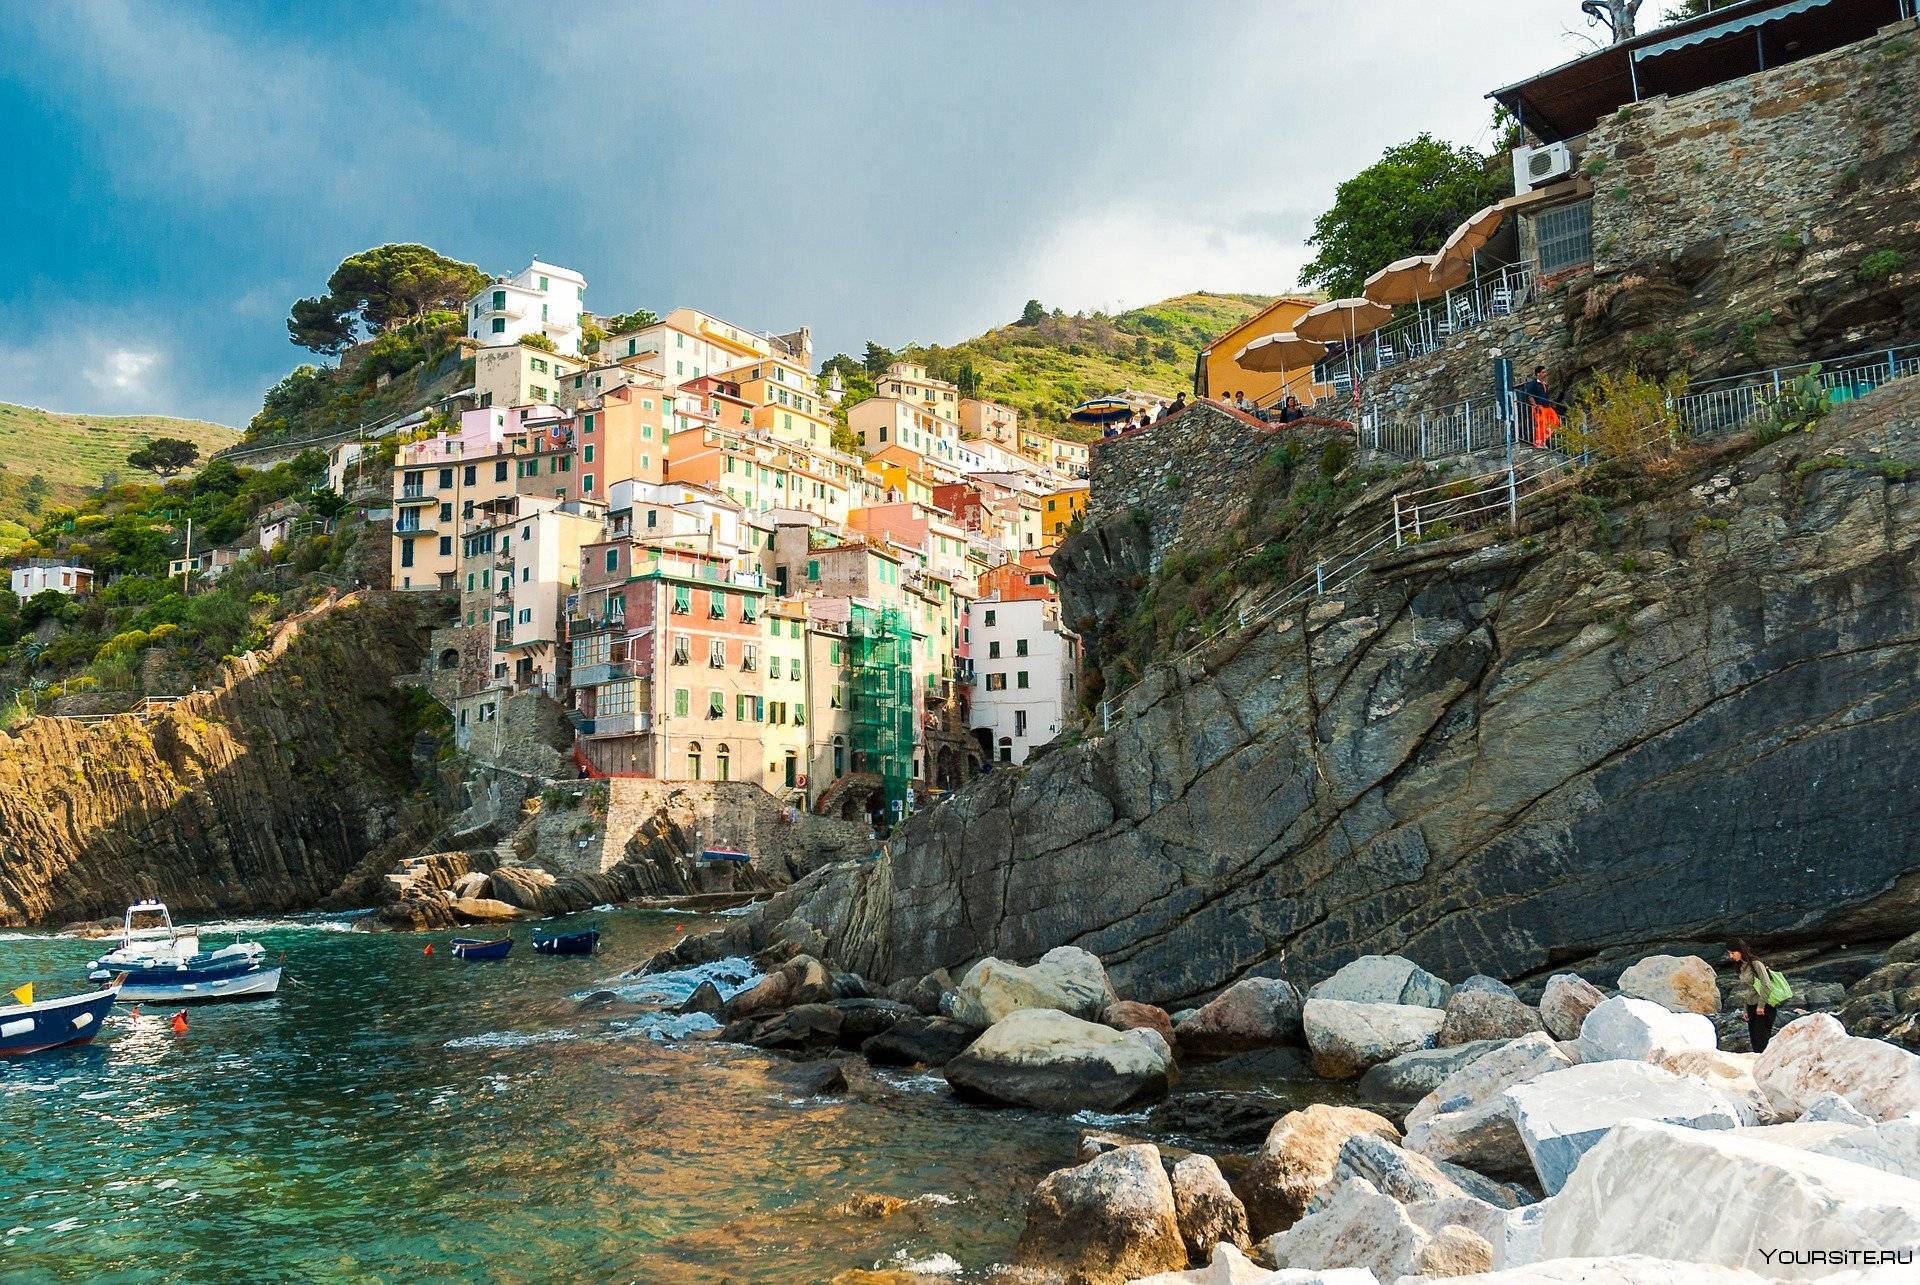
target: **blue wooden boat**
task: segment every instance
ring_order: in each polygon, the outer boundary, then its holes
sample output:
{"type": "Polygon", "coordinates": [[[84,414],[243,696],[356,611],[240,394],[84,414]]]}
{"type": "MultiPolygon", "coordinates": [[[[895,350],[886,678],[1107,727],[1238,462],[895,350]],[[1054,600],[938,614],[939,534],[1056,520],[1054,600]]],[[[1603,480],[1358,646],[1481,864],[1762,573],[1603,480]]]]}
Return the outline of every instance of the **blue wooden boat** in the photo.
{"type": "Polygon", "coordinates": [[[533,935],[533,949],[539,954],[586,956],[596,953],[601,933],[596,929],[590,929],[554,934],[535,929],[533,935]]]}
{"type": "Polygon", "coordinates": [[[457,937],[452,940],[451,946],[452,952],[456,957],[476,961],[494,961],[507,959],[513,944],[512,936],[495,940],[487,940],[457,937]]]}
{"type": "Polygon", "coordinates": [[[109,985],[101,989],[49,1000],[0,1007],[0,1057],[18,1056],[63,1046],[85,1044],[97,1035],[107,1014],[118,998],[119,986],[109,985]]]}

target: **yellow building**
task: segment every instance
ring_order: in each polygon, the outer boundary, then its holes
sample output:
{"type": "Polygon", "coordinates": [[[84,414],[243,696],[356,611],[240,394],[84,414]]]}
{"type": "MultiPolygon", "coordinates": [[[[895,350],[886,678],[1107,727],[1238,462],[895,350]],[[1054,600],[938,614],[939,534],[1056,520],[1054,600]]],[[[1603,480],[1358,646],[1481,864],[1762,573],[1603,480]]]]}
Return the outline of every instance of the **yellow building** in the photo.
{"type": "Polygon", "coordinates": [[[1017,450],[1018,413],[1010,407],[980,399],[966,398],[959,403],[959,421],[963,438],[991,441],[1008,449],[1017,450]]]}
{"type": "Polygon", "coordinates": [[[474,353],[474,387],[479,407],[513,407],[534,404],[561,404],[563,383],[570,389],[573,378],[586,365],[582,360],[521,344],[478,348],[474,353]]]}
{"type": "Polygon", "coordinates": [[[765,775],[761,784],[778,798],[793,799],[804,807],[808,801],[812,760],[808,664],[807,619],[804,604],[797,601],[774,601],[765,614],[766,634],[762,652],[766,720],[762,736],[765,775]]]}
{"type": "Polygon", "coordinates": [[[1234,363],[1234,356],[1256,339],[1290,330],[1301,315],[1321,301],[1313,296],[1286,294],[1240,324],[1214,339],[1197,354],[1194,391],[1199,397],[1225,398],[1240,392],[1259,405],[1268,405],[1291,393],[1305,403],[1326,389],[1313,383],[1310,366],[1283,374],[1246,371],[1234,363]]]}
{"type": "Polygon", "coordinates": [[[924,365],[910,362],[895,362],[875,380],[876,396],[900,398],[950,423],[959,423],[959,398],[957,385],[930,377],[924,365]]]}
{"type": "Polygon", "coordinates": [[[1042,502],[1042,531],[1047,544],[1057,542],[1064,534],[1067,528],[1086,510],[1090,489],[1087,484],[1060,489],[1046,496],[1042,502]]]}
{"type": "Polygon", "coordinates": [[[817,391],[816,381],[803,364],[776,353],[724,372],[720,377],[737,385],[737,396],[752,406],[752,425],[776,439],[812,449],[831,447],[833,423],[817,391]]]}

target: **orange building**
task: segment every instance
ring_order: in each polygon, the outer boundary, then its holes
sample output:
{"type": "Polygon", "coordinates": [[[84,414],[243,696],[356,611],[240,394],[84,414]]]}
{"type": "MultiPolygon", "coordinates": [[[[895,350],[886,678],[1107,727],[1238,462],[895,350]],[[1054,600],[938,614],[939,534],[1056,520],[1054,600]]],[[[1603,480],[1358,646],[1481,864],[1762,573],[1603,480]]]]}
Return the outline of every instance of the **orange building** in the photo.
{"type": "Polygon", "coordinates": [[[1326,389],[1313,383],[1310,366],[1284,374],[1246,371],[1234,363],[1235,355],[1256,339],[1291,330],[1298,318],[1322,300],[1308,295],[1283,295],[1239,325],[1212,340],[1198,353],[1193,387],[1197,396],[1223,398],[1239,392],[1260,405],[1265,406],[1291,393],[1305,403],[1326,389]]]}
{"type": "Polygon", "coordinates": [[[996,598],[1002,601],[1031,600],[1050,600],[1057,597],[1057,583],[1051,570],[1050,559],[1045,553],[1026,551],[1013,560],[983,572],[979,578],[979,595],[981,599],[996,598]]]}
{"type": "Polygon", "coordinates": [[[674,399],[657,386],[633,384],[610,389],[599,398],[582,402],[575,414],[573,439],[580,498],[605,503],[614,483],[631,480],[659,483],[666,479],[668,437],[667,426],[674,399]]]}

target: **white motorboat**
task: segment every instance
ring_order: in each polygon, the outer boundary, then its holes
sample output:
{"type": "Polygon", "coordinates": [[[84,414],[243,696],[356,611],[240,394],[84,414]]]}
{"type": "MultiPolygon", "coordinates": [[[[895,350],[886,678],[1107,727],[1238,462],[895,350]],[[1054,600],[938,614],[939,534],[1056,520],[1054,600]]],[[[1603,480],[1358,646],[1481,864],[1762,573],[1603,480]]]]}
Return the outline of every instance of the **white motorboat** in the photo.
{"type": "Polygon", "coordinates": [[[175,927],[164,904],[147,900],[128,907],[117,947],[89,964],[89,979],[100,982],[123,976],[118,997],[125,1003],[266,998],[278,990],[282,969],[264,966],[265,949],[256,942],[236,942],[212,951],[203,951],[197,930],[175,927]]]}

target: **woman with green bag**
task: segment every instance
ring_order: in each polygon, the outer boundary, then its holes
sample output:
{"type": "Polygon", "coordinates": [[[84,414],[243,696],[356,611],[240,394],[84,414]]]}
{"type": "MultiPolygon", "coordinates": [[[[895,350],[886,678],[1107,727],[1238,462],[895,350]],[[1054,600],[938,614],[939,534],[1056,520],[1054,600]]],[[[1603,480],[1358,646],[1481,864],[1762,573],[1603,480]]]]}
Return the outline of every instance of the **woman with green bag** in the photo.
{"type": "Polygon", "coordinates": [[[1727,947],[1727,959],[1738,965],[1741,978],[1749,988],[1749,1000],[1745,1008],[1752,1049],[1754,1053],[1763,1053],[1771,1036],[1779,1005],[1792,998],[1792,990],[1783,973],[1770,969],[1743,940],[1737,940],[1727,947]]]}

